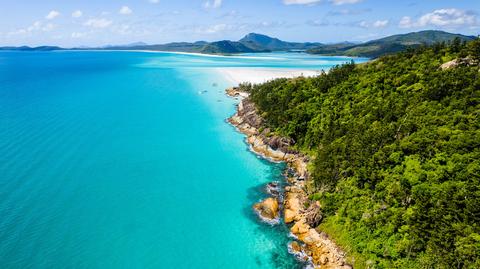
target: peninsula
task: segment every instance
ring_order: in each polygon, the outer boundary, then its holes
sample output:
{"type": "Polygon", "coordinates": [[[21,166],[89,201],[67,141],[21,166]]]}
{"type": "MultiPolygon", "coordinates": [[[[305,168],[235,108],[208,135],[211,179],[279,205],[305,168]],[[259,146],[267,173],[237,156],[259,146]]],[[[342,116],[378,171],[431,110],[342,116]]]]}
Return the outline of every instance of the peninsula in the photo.
{"type": "Polygon", "coordinates": [[[275,195],[253,206],[262,217],[273,220],[281,214],[295,238],[288,247],[293,254],[319,268],[478,268],[480,259],[479,254],[480,193],[478,172],[480,168],[480,128],[478,117],[480,110],[480,39],[465,43],[457,39],[449,44],[438,44],[384,57],[363,65],[347,64],[332,69],[330,73],[311,78],[277,79],[261,84],[244,83],[237,88],[227,90],[228,95],[245,97],[238,106],[237,113],[228,121],[247,136],[247,142],[255,153],[274,161],[284,161],[289,165],[285,175],[288,184],[281,199],[275,195]]]}

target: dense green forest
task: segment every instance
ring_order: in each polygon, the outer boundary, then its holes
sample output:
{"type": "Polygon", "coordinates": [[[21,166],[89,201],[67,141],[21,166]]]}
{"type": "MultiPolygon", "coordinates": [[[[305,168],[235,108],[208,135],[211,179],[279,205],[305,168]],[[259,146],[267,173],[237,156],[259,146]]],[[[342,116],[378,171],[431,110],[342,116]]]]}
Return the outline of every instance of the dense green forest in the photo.
{"type": "Polygon", "coordinates": [[[333,55],[337,55],[358,56],[374,58],[385,55],[403,51],[423,45],[431,45],[440,42],[450,42],[456,38],[462,41],[467,41],[474,40],[475,36],[467,36],[459,34],[455,34],[436,30],[427,30],[425,31],[415,32],[390,36],[383,38],[359,44],[348,44],[343,43],[337,44],[323,44],[308,50],[307,52],[312,54],[333,55]]]}
{"type": "Polygon", "coordinates": [[[277,133],[295,139],[297,149],[313,156],[311,198],[321,202],[324,219],[320,227],[348,252],[355,268],[480,268],[480,39],[466,43],[457,39],[449,44],[441,43],[428,47],[421,47],[358,65],[352,63],[339,66],[315,78],[280,79],[257,85],[241,85],[246,89],[269,127],[277,133]],[[439,67],[444,63],[459,58],[467,58],[456,67],[443,70],[439,67]]]}

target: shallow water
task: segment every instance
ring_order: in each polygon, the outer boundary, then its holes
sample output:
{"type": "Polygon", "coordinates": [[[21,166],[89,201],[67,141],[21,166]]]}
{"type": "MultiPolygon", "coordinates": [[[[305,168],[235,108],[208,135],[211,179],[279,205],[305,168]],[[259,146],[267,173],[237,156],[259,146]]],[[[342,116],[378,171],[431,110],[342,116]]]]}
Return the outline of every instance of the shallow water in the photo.
{"type": "Polygon", "coordinates": [[[251,154],[241,135],[224,120],[234,112],[235,101],[226,97],[223,90],[230,84],[210,68],[227,67],[326,68],[349,59],[283,53],[247,55],[252,57],[212,57],[159,53],[125,52],[0,52],[0,268],[294,268],[302,266],[287,252],[287,228],[283,225],[272,227],[258,221],[250,206],[267,195],[262,192],[265,183],[281,179],[283,164],[272,164],[251,154]]]}

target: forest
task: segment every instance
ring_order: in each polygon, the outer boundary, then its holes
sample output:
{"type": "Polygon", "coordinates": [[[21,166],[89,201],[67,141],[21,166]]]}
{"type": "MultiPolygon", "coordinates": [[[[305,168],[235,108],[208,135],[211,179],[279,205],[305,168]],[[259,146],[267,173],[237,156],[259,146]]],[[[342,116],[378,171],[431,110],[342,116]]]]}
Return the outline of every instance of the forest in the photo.
{"type": "Polygon", "coordinates": [[[451,42],[419,47],[392,55],[384,56],[365,64],[346,63],[314,78],[279,79],[256,85],[244,84],[240,87],[247,91],[267,125],[274,133],[294,139],[296,149],[311,156],[311,186],[308,191],[311,199],[320,201],[323,220],[318,228],[330,235],[349,255],[349,259],[356,268],[480,268],[480,49],[480,39],[468,42],[456,39],[451,42]],[[459,58],[451,68],[441,68],[442,64],[459,58]]]}

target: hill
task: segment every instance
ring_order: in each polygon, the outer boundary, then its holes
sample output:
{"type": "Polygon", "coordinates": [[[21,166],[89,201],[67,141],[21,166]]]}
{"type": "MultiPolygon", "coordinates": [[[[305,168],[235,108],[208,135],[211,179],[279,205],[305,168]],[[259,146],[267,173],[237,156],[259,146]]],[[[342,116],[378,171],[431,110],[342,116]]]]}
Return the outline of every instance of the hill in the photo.
{"type": "Polygon", "coordinates": [[[32,47],[26,46],[22,46],[20,47],[0,47],[0,50],[8,50],[27,51],[50,51],[59,50],[63,50],[63,48],[55,46],[44,46],[32,47]]]}
{"type": "Polygon", "coordinates": [[[395,35],[379,39],[360,44],[352,45],[344,44],[322,45],[312,49],[308,50],[308,53],[328,55],[335,55],[358,56],[376,58],[383,55],[403,51],[409,48],[414,48],[423,45],[429,45],[435,43],[447,42],[452,41],[457,38],[461,41],[470,41],[476,38],[475,37],[449,33],[441,31],[430,30],[428,31],[423,31],[397,35],[395,35]]]}
{"type": "Polygon", "coordinates": [[[322,45],[319,43],[309,43],[289,42],[283,41],[279,39],[270,37],[268,36],[254,33],[250,33],[238,41],[248,47],[255,48],[266,49],[272,51],[277,51],[300,50],[304,50],[316,47],[322,45]]]}
{"type": "Polygon", "coordinates": [[[261,127],[294,142],[293,148],[311,157],[310,170],[312,177],[307,180],[306,185],[311,201],[305,202],[307,206],[317,200],[322,207],[317,215],[323,216],[318,229],[325,232],[345,250],[354,268],[480,268],[480,38],[467,44],[455,42],[418,48],[387,56],[362,65],[348,64],[334,68],[329,73],[313,78],[280,79],[257,85],[242,85],[243,89],[250,92],[250,97],[266,125],[261,127]]]}
{"type": "MultiPolygon", "coordinates": [[[[306,51],[311,54],[334,55],[357,56],[376,58],[383,55],[407,50],[407,49],[439,42],[448,42],[457,38],[461,41],[467,41],[472,40],[476,37],[450,33],[439,31],[423,31],[419,32],[391,36],[375,40],[360,44],[356,44],[347,42],[333,44],[290,42],[285,41],[265,35],[254,33],[248,34],[238,41],[233,41],[227,40],[212,42],[201,41],[195,42],[176,42],[164,44],[148,45],[141,42],[118,46],[109,46],[98,48],[77,48],[75,49],[141,50],[188,52],[196,53],[219,54],[252,53],[260,52],[283,51],[306,51]]],[[[0,48],[0,50],[61,50],[61,47],[45,46],[36,48],[26,47],[6,47],[0,48]]]]}
{"type": "Polygon", "coordinates": [[[204,45],[202,49],[198,52],[210,54],[228,54],[238,53],[261,52],[268,52],[271,51],[265,48],[258,47],[250,47],[245,45],[244,43],[224,40],[225,41],[220,41],[214,42],[204,45]]]}

